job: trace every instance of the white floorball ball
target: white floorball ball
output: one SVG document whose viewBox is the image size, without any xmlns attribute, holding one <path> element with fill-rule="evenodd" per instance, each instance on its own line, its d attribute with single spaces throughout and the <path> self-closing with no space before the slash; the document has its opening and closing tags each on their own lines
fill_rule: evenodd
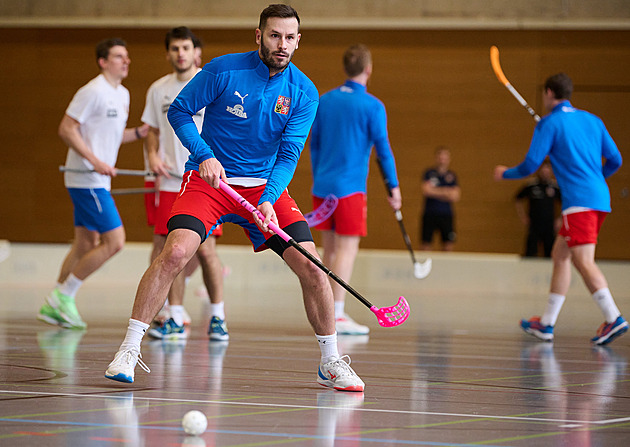
<svg viewBox="0 0 630 447">
<path fill-rule="evenodd" d="M 182 420 L 182 426 L 184 430 L 187 434 L 196 436 L 204 433 L 207 427 L 208 423 L 207 417 L 201 411 L 195 410 L 191 410 L 185 414 Z"/>
</svg>

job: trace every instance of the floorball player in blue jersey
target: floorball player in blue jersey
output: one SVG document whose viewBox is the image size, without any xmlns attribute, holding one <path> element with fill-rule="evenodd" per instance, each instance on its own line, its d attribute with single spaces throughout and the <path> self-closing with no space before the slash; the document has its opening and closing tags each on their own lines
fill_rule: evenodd
<svg viewBox="0 0 630 447">
<path fill-rule="evenodd" d="M 148 367 L 140 360 L 140 342 L 151 321 L 164 303 L 171 283 L 205 239 L 222 223 L 231 222 L 241 226 L 257 251 L 270 248 L 282 257 L 299 278 L 307 316 L 319 342 L 321 357 L 317 378 L 321 385 L 344 391 L 363 391 L 364 383 L 351 368 L 349 358 L 338 354 L 332 290 L 326 275 L 303 255 L 268 230 L 269 223 L 274 222 L 314 256 L 318 254 L 306 221 L 287 190 L 317 111 L 319 96 L 314 84 L 290 61 L 300 41 L 298 13 L 290 6 L 278 3 L 262 10 L 256 36 L 258 50 L 245 53 L 230 54 L 213 59 L 185 86 L 169 108 L 168 119 L 183 145 L 190 151 L 179 195 L 174 203 L 168 223 L 169 233 L 163 250 L 147 270 L 139 284 L 126 337 L 104 375 L 111 380 L 133 383 L 136 363 L 148 371 Z M 228 183 L 263 214 L 264 220 L 247 211 L 218 188 L 220 179 Z M 200 134 L 192 117 L 205 106 L 205 115 Z"/>
<path fill-rule="evenodd" d="M 601 119 L 590 113 L 574 108 L 569 101 L 573 90 L 572 80 L 566 74 L 560 73 L 546 79 L 543 94 L 543 103 L 549 113 L 537 124 L 527 155 L 522 163 L 512 168 L 500 165 L 495 167 L 494 180 L 522 178 L 534 173 L 548 155 L 562 195 L 562 210 L 563 224 L 552 249 L 553 270 L 547 307 L 542 316 L 520 321 L 522 329 L 540 339 L 552 342 L 554 327 L 570 285 L 572 263 L 581 275 L 595 302 L 606 319 L 591 341 L 598 345 L 605 345 L 628 330 L 628 324 L 622 316 L 614 301 L 605 277 L 594 261 L 598 234 L 604 219 L 611 210 L 610 193 L 605 179 L 616 172 L 622 164 L 622 156 Z"/>
</svg>

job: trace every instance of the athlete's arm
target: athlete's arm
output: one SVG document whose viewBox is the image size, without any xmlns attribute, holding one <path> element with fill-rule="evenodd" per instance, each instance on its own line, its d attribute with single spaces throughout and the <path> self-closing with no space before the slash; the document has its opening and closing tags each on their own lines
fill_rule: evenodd
<svg viewBox="0 0 630 447">
<path fill-rule="evenodd" d="M 606 129 L 604 129 L 604 132 L 602 144 L 602 154 L 605 159 L 605 162 L 603 166 L 603 174 L 605 178 L 607 178 L 616 172 L 622 166 L 622 156 L 616 144 Z"/>
<path fill-rule="evenodd" d="M 536 171 L 550 151 L 553 143 L 553 129 L 548 126 L 544 126 L 545 121 L 542 121 L 536 126 L 528 152 L 524 160 L 518 165 L 512 168 L 505 170 L 502 174 L 502 178 L 507 179 L 517 179 L 526 177 L 532 174 Z"/>
<path fill-rule="evenodd" d="M 185 147 L 190 151 L 193 159 L 199 163 L 214 157 L 214 153 L 210 147 L 201 137 L 198 129 L 193 120 L 193 116 L 200 110 L 213 102 L 217 95 L 217 76 L 208 70 L 208 64 L 204 69 L 194 76 L 182 90 L 172 103 L 168 110 L 167 117 L 177 136 Z"/>
<path fill-rule="evenodd" d="M 65 113 L 59 126 L 58 133 L 63 142 L 88 161 L 93 167 L 95 171 L 103 175 L 116 176 L 116 170 L 115 168 L 100 160 L 87 145 L 81 134 L 79 121 L 66 114 Z"/>
<path fill-rule="evenodd" d="M 147 151 L 147 157 L 150 170 L 155 173 L 170 178 L 169 170 L 170 168 L 159 155 L 159 140 L 160 132 L 158 128 L 150 126 L 145 142 L 145 147 Z"/>
<path fill-rule="evenodd" d="M 122 144 L 127 143 L 137 141 L 137 140 L 146 138 L 149 128 L 148 124 L 144 124 L 137 127 L 130 128 L 126 128 L 123 133 Z"/>
<path fill-rule="evenodd" d="M 386 110 L 383 104 L 379 100 L 378 105 L 374 109 L 370 119 L 369 136 L 374 145 L 375 150 L 384 174 L 386 185 L 390 190 L 399 186 L 395 161 L 389 140 L 387 128 L 387 119 Z"/>
</svg>

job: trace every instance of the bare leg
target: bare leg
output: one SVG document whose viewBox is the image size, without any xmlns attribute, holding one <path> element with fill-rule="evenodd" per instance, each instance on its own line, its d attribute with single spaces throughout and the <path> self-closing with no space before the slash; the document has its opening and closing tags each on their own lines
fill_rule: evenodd
<svg viewBox="0 0 630 447">
<path fill-rule="evenodd" d="M 164 235 L 160 235 L 154 234 L 153 237 L 153 246 L 151 254 L 150 261 L 151 263 L 155 260 L 162 250 L 166 241 L 166 236 Z"/>
<path fill-rule="evenodd" d="M 190 277 L 200 265 L 200 262 L 198 256 L 193 256 L 184 269 L 184 274 L 186 278 Z M 206 243 L 204 242 L 205 243 L 201 245 L 203 246 Z"/>
<path fill-rule="evenodd" d="M 201 266 L 205 286 L 208 292 L 211 303 L 216 304 L 223 302 L 223 276 L 222 265 L 216 251 L 216 237 L 210 235 L 203 244 L 202 243 L 197 252 L 197 257 Z"/>
<path fill-rule="evenodd" d="M 178 229 L 171 232 L 168 236 L 164 248 L 145 273 L 139 284 L 134 303 L 131 318 L 149 324 L 163 305 L 170 287 L 176 277 L 196 251 L 200 243 L 200 238 L 198 234 L 190 230 Z"/>
<path fill-rule="evenodd" d="M 334 303 L 330 284 L 325 274 L 316 266 L 304 256 L 295 249 L 291 247 L 285 251 L 283 257 L 285 261 L 298 277 L 302 286 L 303 298 L 307 317 L 312 327 L 317 335 L 331 335 L 335 333 Z M 305 242 L 300 244 L 310 253 L 314 256 L 319 259 L 319 257 L 314 242 Z"/>
<path fill-rule="evenodd" d="M 88 230 L 84 227 L 75 227 L 74 231 L 75 237 L 71 248 L 63 261 L 58 280 L 59 283 L 63 283 L 75 267 L 82 257 L 86 255 L 91 250 L 98 246 L 100 240 L 100 236 L 98 232 Z"/>
<path fill-rule="evenodd" d="M 348 236 L 335 234 L 329 231 L 324 238 L 324 244 L 325 253 L 327 252 L 326 247 L 332 245 L 333 247 L 334 257 L 329 265 L 324 263 L 344 281 L 349 282 L 353 269 L 359 246 L 360 236 Z M 331 279 L 330 282 L 335 302 L 344 302 L 346 292 L 343 287 Z"/>
<path fill-rule="evenodd" d="M 550 293 L 554 293 L 559 295 L 566 296 L 570 287 L 571 277 L 571 251 L 563 237 L 557 236 L 552 249 L 552 256 L 553 268 L 550 289 Z"/>
<path fill-rule="evenodd" d="M 182 305 L 185 291 L 185 272 L 176 277 L 172 284 L 168 294 L 169 304 L 178 305 Z M 162 251 L 165 245 L 168 236 L 154 234 L 153 241 L 153 248 L 151 260 L 153 262 Z M 191 258 L 191 260 L 195 258 Z M 190 262 L 186 265 L 190 264 Z"/>
<path fill-rule="evenodd" d="M 594 258 L 596 245 L 594 244 L 588 244 L 572 247 L 571 250 L 573 263 L 582 277 L 586 286 L 591 293 L 591 294 L 601 289 L 608 287 L 607 280 L 595 262 Z"/>
<path fill-rule="evenodd" d="M 123 248 L 125 240 L 125 231 L 123 226 L 101 234 L 101 243 L 86 253 L 76 264 L 72 272 L 78 279 L 83 280 L 100 268 L 103 264 Z"/>
</svg>

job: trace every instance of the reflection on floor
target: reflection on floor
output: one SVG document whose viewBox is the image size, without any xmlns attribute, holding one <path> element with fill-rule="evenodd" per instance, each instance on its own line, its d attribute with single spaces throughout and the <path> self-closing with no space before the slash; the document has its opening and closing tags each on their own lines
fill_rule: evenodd
<svg viewBox="0 0 630 447">
<path fill-rule="evenodd" d="M 401 445 L 464 446 L 622 445 L 630 438 L 630 383 L 627 366 L 630 349 L 622 337 L 616 346 L 593 348 L 581 337 L 558 337 L 555 344 L 539 342 L 517 331 L 497 337 L 480 334 L 457 335 L 438 328 L 373 330 L 369 337 L 342 338 L 339 346 L 353 357 L 353 366 L 366 382 L 366 393 L 342 393 L 323 388 L 315 382 L 318 349 L 307 327 L 275 327 L 232 324 L 230 342 L 209 342 L 205 336 L 205 324 L 193 325 L 190 339 L 184 342 L 144 341 L 142 356 L 153 372 L 136 371 L 136 382 L 130 386 L 106 380 L 102 375 L 124 332 L 124 327 L 92 322 L 89 331 L 58 330 L 29 320 L 3 321 L 0 372 L 0 445 L 69 446 L 131 445 L 136 446 L 175 445 L 238 446 L 269 445 L 318 446 Z M 198 437 L 186 436 L 180 426 L 182 415 L 193 408 L 204 412 L 210 421 L 206 432 Z"/>
<path fill-rule="evenodd" d="M 363 259 L 353 284 L 380 306 L 394 304 L 398 294 L 405 294 L 413 310 L 409 320 L 399 328 L 380 328 L 369 311 L 352 300 L 346 305 L 354 319 L 371 327 L 370 336 L 339 338 L 340 352 L 351 355 L 353 368 L 366 381 L 365 393 L 343 393 L 325 389 L 316 383 L 319 349 L 307 322 L 297 287 L 283 264 L 274 257 L 239 265 L 240 250 L 224 256 L 238 267 L 226 281 L 226 306 L 230 342 L 208 342 L 204 304 L 191 287 L 185 303 L 192 317 L 190 339 L 176 343 L 145 339 L 142 346 L 143 359 L 153 372 L 136 371 L 136 382 L 130 385 L 106 380 L 103 374 L 123 338 L 137 280 L 111 263 L 109 282 L 89 281 L 80 293 L 79 308 L 90 325 L 86 331 L 64 330 L 35 321 L 35 314 L 50 286 L 58 260 L 47 267 L 46 249 L 23 247 L 21 257 L 0 263 L 0 445 L 51 446 L 271 446 L 519 446 L 623 446 L 630 440 L 630 335 L 624 335 L 607 347 L 594 347 L 588 342 L 601 322 L 595 307 L 578 283 L 559 318 L 554 344 L 540 342 L 519 330 L 518 319 L 530 316 L 544 305 L 547 264 L 500 257 L 435 257 L 431 276 L 422 282 L 412 278 L 407 253 L 386 253 Z M 630 309 L 627 264 L 606 264 L 621 310 Z M 205 412 L 209 422 L 206 432 L 196 437 L 184 435 L 180 418 L 192 408 Z M 143 250 L 126 270 L 141 270 L 148 257 Z"/>
</svg>

